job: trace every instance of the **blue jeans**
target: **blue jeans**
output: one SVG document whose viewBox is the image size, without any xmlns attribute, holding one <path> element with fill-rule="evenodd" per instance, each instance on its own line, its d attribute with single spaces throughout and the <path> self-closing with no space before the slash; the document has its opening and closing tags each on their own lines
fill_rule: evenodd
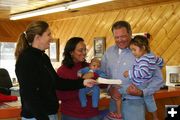
<svg viewBox="0 0 180 120">
<path fill-rule="evenodd" d="M 61 120 L 101 120 L 100 116 L 96 116 L 91 118 L 78 118 L 72 117 L 67 115 L 61 114 Z"/>
<path fill-rule="evenodd" d="M 127 100 L 123 100 L 122 103 L 122 112 L 123 120 L 145 120 L 145 104 L 143 99 L 125 99 Z"/>
<path fill-rule="evenodd" d="M 125 99 L 123 100 L 122 101 L 122 112 L 123 120 L 145 120 L 145 104 L 144 99 Z M 110 107 L 109 108 L 110 112 L 115 112 L 116 110 L 116 105 L 115 100 L 111 99 L 110 103 Z"/>
<path fill-rule="evenodd" d="M 158 109 L 157 108 L 153 95 L 149 96 L 145 96 L 144 99 L 146 107 L 149 113 L 150 112 L 154 112 Z"/>
<path fill-rule="evenodd" d="M 145 96 L 143 97 L 146 107 L 149 113 L 150 112 L 155 112 L 157 109 L 156 102 L 155 104 L 154 96 L 152 95 L 147 95 L 149 96 Z M 143 85 L 137 86 L 137 87 L 142 90 L 146 88 L 147 88 L 148 84 L 148 83 L 144 84 L 141 84 Z"/>
<path fill-rule="evenodd" d="M 145 103 L 146 109 L 147 107 L 148 112 L 153 112 L 157 111 L 157 108 L 156 103 L 154 99 L 153 95 L 151 95 L 143 97 Z M 116 109 L 116 104 L 114 100 L 113 99 L 110 103 L 110 108 L 109 108 L 111 112 L 115 112 L 117 108 Z"/>
<path fill-rule="evenodd" d="M 58 115 L 56 114 L 52 114 L 54 115 L 48 115 L 49 119 L 52 120 L 58 120 Z M 22 117 L 21 120 L 38 120 L 35 118 L 26 118 Z"/>
<path fill-rule="evenodd" d="M 94 86 L 89 88 L 90 87 L 80 89 L 79 92 L 79 96 L 81 104 L 82 107 L 86 107 L 87 105 L 87 100 L 86 96 L 88 93 L 92 93 L 92 105 L 95 109 L 96 107 L 97 109 L 100 95 L 100 90 L 99 86 L 95 85 Z"/>
</svg>

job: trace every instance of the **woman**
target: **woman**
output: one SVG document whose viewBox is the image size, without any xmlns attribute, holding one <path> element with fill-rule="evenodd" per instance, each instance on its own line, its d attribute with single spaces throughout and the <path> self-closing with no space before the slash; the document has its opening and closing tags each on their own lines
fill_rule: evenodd
<svg viewBox="0 0 180 120">
<path fill-rule="evenodd" d="M 83 108 L 80 103 L 79 97 L 79 90 L 73 90 L 69 91 L 57 91 L 57 95 L 60 100 L 61 100 L 61 104 L 62 120 L 99 120 L 99 113 L 98 108 L 93 108 L 92 105 L 92 101 L 91 96 L 87 96 L 87 106 Z M 63 55 L 64 55 L 64 58 L 62 62 L 62 66 L 57 70 L 58 75 L 65 79 L 78 79 L 78 78 L 77 74 L 80 69 L 85 67 L 89 65 L 85 62 L 86 52 L 86 46 L 83 39 L 78 37 L 74 37 L 69 40 L 68 41 L 66 44 Z M 70 81 L 69 83 L 72 85 L 73 85 Z"/>
<path fill-rule="evenodd" d="M 85 80 L 85 82 L 83 82 L 83 80 L 76 81 L 72 81 L 73 85 L 74 83 L 74 88 L 69 88 L 68 84 L 69 84 L 66 80 L 60 79 L 53 68 L 49 58 L 44 52 L 45 50 L 49 48 L 50 43 L 52 39 L 51 34 L 49 27 L 49 26 L 46 22 L 42 21 L 37 21 L 32 23 L 27 27 L 26 31 L 21 34 L 17 43 L 15 54 L 17 60 L 16 63 L 16 67 L 15 71 L 17 76 L 20 87 L 20 92 L 22 108 L 21 114 L 22 118 L 22 120 L 57 120 L 57 113 L 59 106 L 55 91 L 56 89 L 56 83 L 66 85 L 64 86 L 60 85 L 60 87 L 58 88 L 65 89 L 71 89 L 82 88 L 83 84 L 87 86 L 91 86 L 93 81 L 91 80 Z"/>
</svg>

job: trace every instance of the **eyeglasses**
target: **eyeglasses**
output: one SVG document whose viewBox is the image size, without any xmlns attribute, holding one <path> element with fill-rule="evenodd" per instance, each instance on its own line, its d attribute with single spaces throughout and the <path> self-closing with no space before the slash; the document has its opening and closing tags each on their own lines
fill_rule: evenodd
<svg viewBox="0 0 180 120">
<path fill-rule="evenodd" d="M 83 49 L 77 49 L 78 52 L 83 53 L 87 53 L 87 49 L 81 48 Z"/>
</svg>

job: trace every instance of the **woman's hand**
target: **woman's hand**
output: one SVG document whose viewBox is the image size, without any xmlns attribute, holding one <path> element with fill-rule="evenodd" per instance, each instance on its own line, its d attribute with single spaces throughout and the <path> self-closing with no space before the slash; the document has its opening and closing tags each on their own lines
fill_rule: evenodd
<svg viewBox="0 0 180 120">
<path fill-rule="evenodd" d="M 94 73 L 93 72 L 89 72 L 85 74 L 81 77 L 84 79 L 89 79 L 94 77 Z"/>
<path fill-rule="evenodd" d="M 119 100 L 121 97 L 121 95 L 118 90 L 120 88 L 116 87 L 110 87 L 109 92 L 110 95 L 112 99 L 117 100 Z"/>
<path fill-rule="evenodd" d="M 96 80 L 90 79 L 85 79 L 83 82 L 84 86 L 88 87 L 92 87 L 97 83 Z"/>
<path fill-rule="evenodd" d="M 131 95 L 136 96 L 143 96 L 143 91 L 138 88 L 133 84 L 132 84 L 127 88 L 126 92 Z"/>
</svg>

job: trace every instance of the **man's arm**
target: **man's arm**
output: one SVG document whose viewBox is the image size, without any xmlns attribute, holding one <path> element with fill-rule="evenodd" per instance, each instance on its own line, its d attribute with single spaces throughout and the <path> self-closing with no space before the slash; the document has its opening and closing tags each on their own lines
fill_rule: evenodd
<svg viewBox="0 0 180 120">
<path fill-rule="evenodd" d="M 151 95 L 153 94 L 161 88 L 164 84 L 161 72 L 159 68 L 160 67 L 157 67 L 155 73 L 152 78 L 152 80 L 145 89 L 141 90 L 139 89 L 134 85 L 133 84 L 129 86 L 128 87 L 126 91 L 128 94 L 135 96 L 146 96 Z"/>
</svg>

